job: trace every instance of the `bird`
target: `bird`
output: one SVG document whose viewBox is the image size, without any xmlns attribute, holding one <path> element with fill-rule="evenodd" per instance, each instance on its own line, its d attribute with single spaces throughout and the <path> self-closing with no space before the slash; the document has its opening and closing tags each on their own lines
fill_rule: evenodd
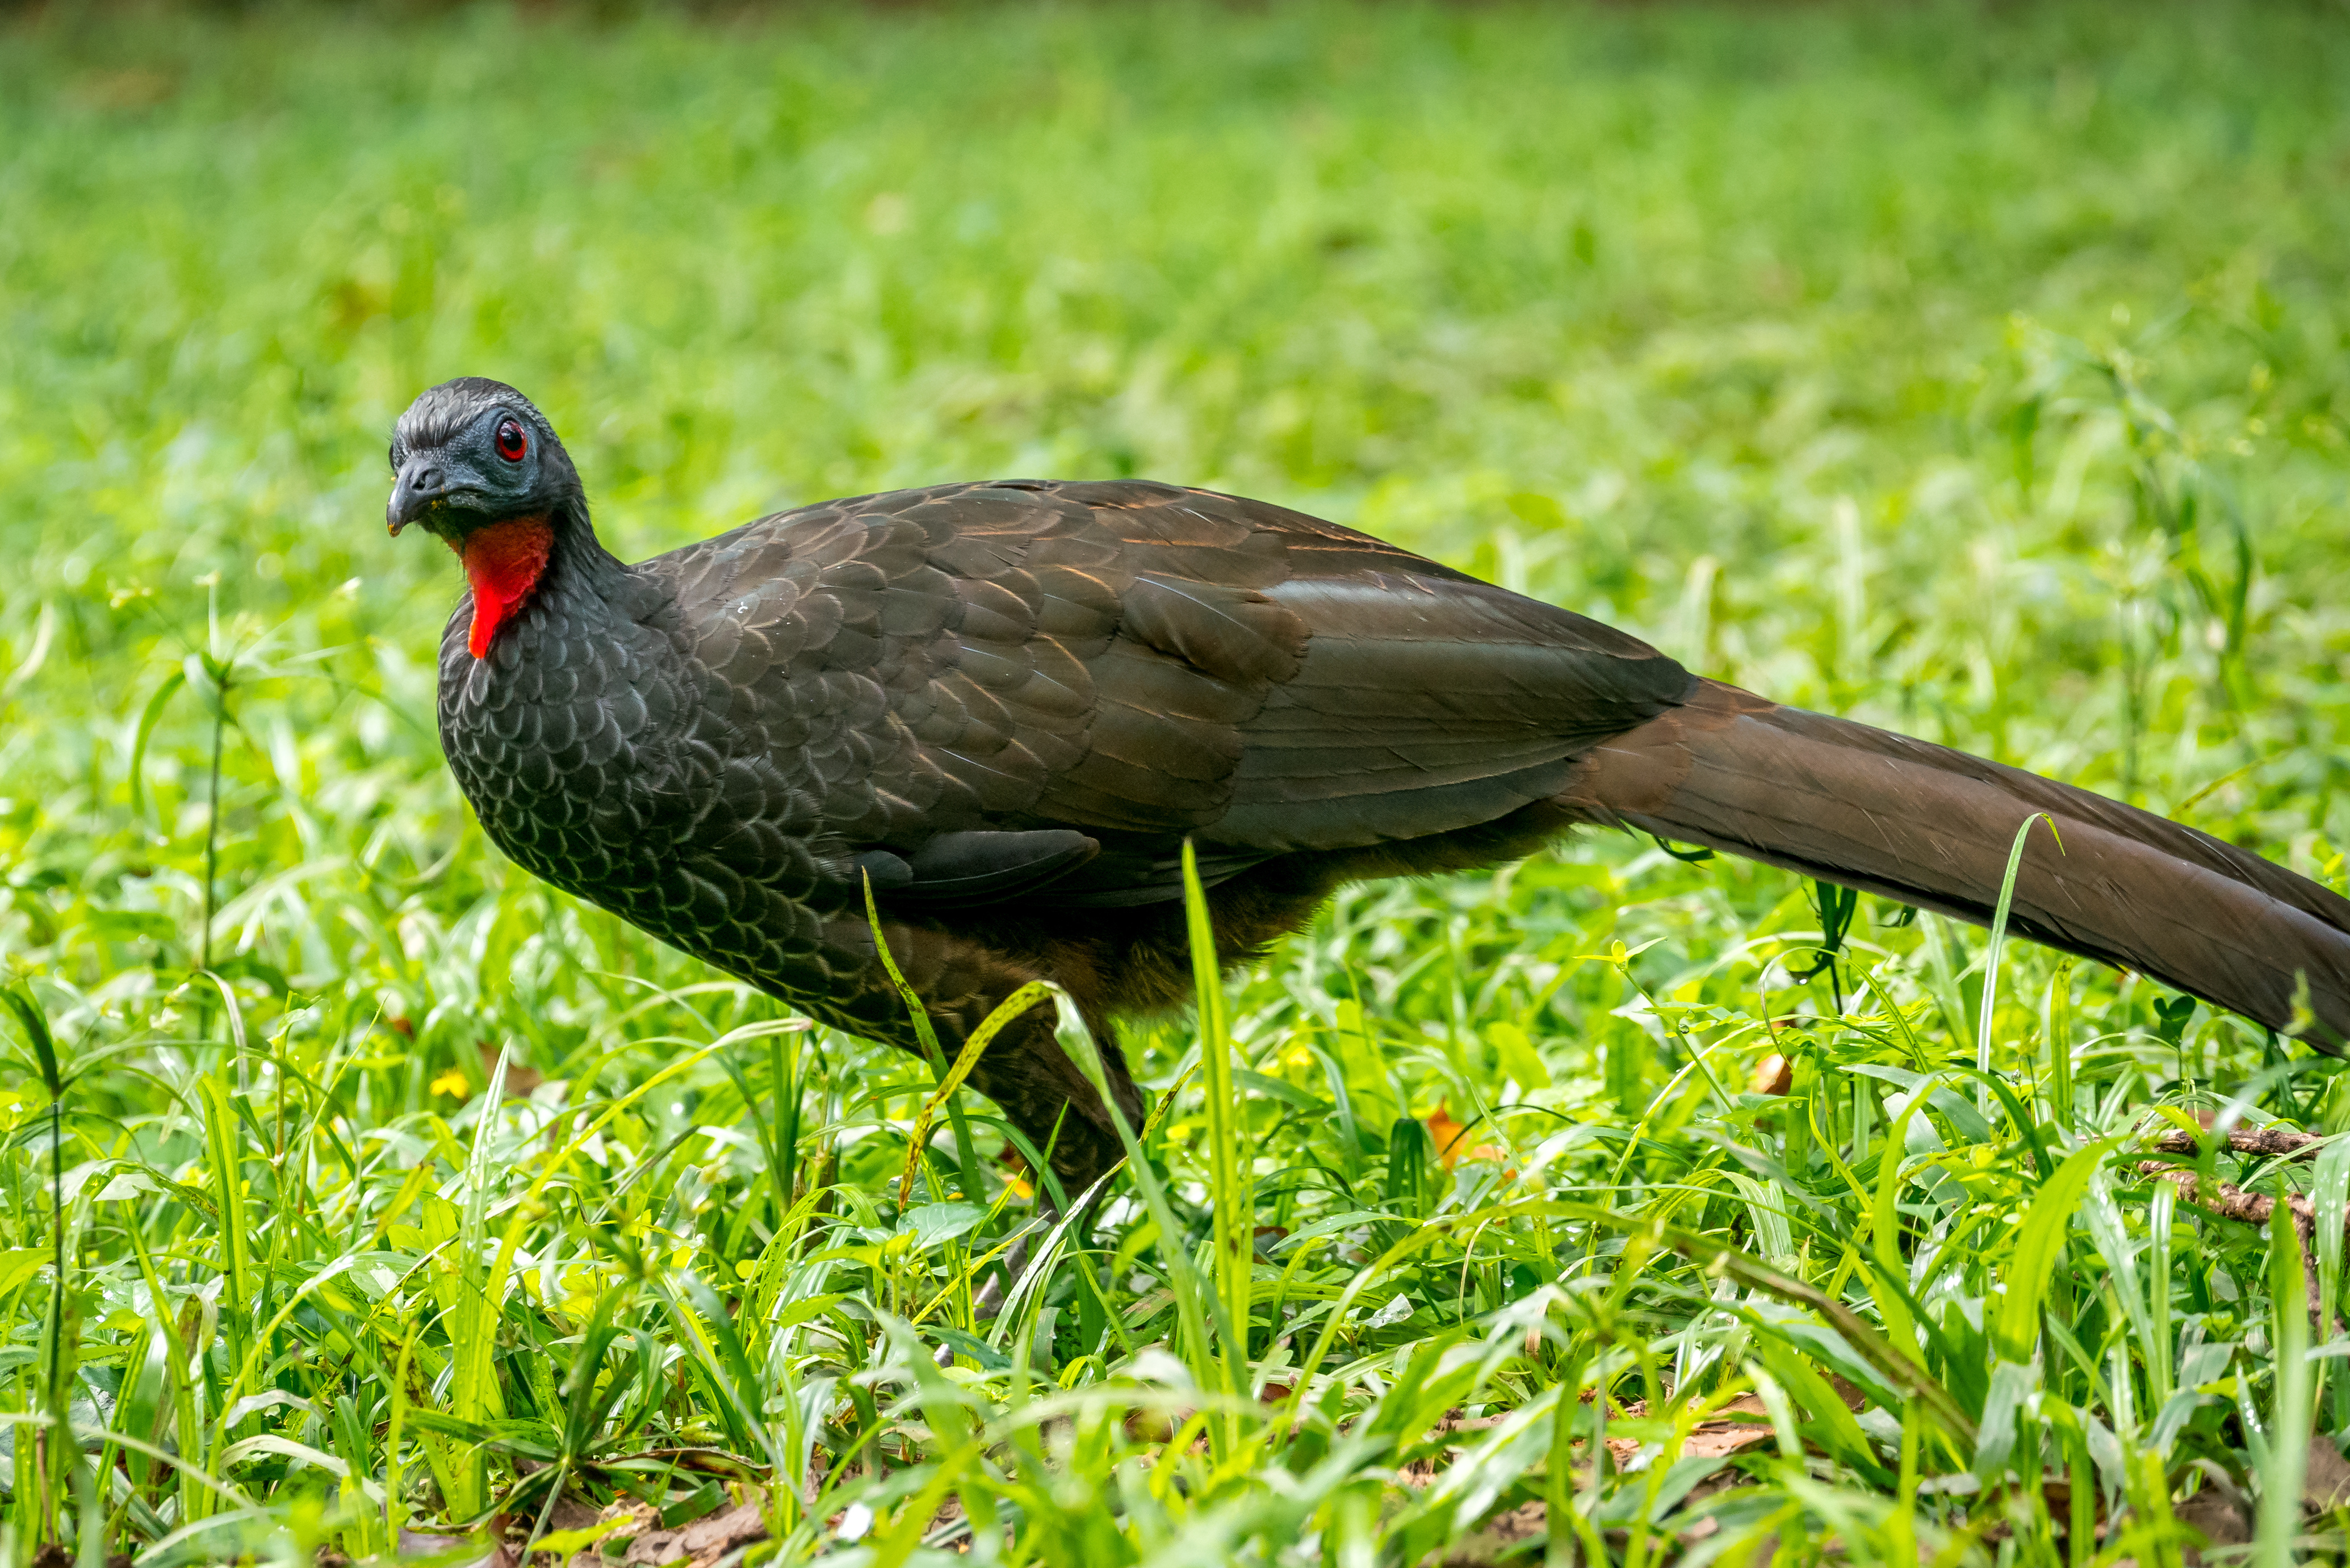
<svg viewBox="0 0 2350 1568">
<path fill-rule="evenodd" d="M 468 582 L 440 643 L 437 722 L 447 763 L 489 840 L 527 871 L 842 1033 L 923 1051 L 894 962 L 951 1061 L 989 1013 L 1033 981 L 1059 986 L 1100 1045 L 1102 1082 L 1131 1129 L 1148 1108 L 1112 1031 L 1116 1021 L 1182 1007 L 1193 994 L 1182 859 L 1191 846 L 1222 966 L 1249 963 L 1353 881 L 1486 868 L 1525 857 L 1578 826 L 1626 828 L 1747 858 L 1981 925 L 1993 920 L 2020 828 L 2044 816 L 2013 874 L 2011 931 L 2133 971 L 2334 1052 L 2350 1031 L 2350 900 L 2245 848 L 2080 787 L 1703 678 L 1626 632 L 1278 504 L 1144 480 L 963 482 L 804 504 L 632 565 L 598 542 L 579 472 L 538 406 L 506 383 L 468 376 L 427 389 L 398 420 L 390 444 L 390 532 L 416 524 L 455 551 Z M 1116 1122 L 1039 1004 L 989 1041 L 970 1075 L 1071 1195 L 1089 1190 L 1121 1158 Z"/>
</svg>

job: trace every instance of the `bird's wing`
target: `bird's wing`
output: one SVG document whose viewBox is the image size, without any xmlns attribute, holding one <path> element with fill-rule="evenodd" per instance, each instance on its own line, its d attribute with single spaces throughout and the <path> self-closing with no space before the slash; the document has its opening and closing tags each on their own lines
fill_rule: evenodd
<svg viewBox="0 0 2350 1568">
<path fill-rule="evenodd" d="M 886 849 L 897 862 L 876 862 L 910 901 L 933 892 L 961 904 L 1052 888 L 1054 898 L 1111 904 L 1170 897 L 1181 839 L 1196 838 L 1210 879 L 1289 851 L 1343 848 L 1461 830 L 1559 793 L 1575 756 L 1675 704 L 1694 686 L 1687 671 L 1644 644 L 1590 620 L 1497 588 L 1352 531 L 1264 504 L 1146 483 L 1006 483 L 859 497 L 767 519 L 650 564 L 668 576 L 715 700 L 760 737 L 785 775 L 824 795 L 827 826 L 854 849 Z M 938 834 L 963 835 L 956 877 L 921 876 L 920 847 Z M 1098 856 L 1046 854 L 1037 834 L 1073 832 L 1099 845 Z"/>
</svg>

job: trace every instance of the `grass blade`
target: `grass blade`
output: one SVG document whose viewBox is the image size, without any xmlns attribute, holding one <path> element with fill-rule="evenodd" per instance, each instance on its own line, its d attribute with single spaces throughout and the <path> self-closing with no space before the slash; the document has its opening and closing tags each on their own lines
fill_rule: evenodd
<svg viewBox="0 0 2350 1568">
<path fill-rule="evenodd" d="M 169 701 L 186 683 L 185 669 L 174 669 L 162 681 L 141 710 L 128 768 L 128 779 L 131 809 L 134 815 L 143 818 L 148 812 L 143 778 L 144 762 L 153 732 Z"/>
<path fill-rule="evenodd" d="M 1049 988 L 1042 981 L 1033 981 L 1018 989 L 995 1008 L 966 1039 L 951 1067 L 939 1081 L 937 1088 L 920 1107 L 910 1136 L 908 1153 L 899 1189 L 899 1206 L 910 1204 L 913 1180 L 931 1127 L 940 1109 L 951 1101 L 988 1046 L 1002 1030 L 1028 1012 L 1049 1003 Z M 966 1188 L 965 1199 L 978 1201 L 983 1189 L 973 1185 Z M 975 1179 L 967 1174 L 966 1182 Z"/>
<path fill-rule="evenodd" d="M 908 1010 L 910 1020 L 925 1055 L 942 1088 L 951 1073 L 926 1004 L 905 978 L 890 950 L 878 909 L 869 874 L 863 877 L 864 904 L 876 954 Z M 983 1191 L 976 1153 L 959 1102 L 948 1092 L 944 1099 L 956 1146 L 958 1162 L 966 1194 L 975 1201 Z"/>
<path fill-rule="evenodd" d="M 1207 1116 L 1214 1273 L 1229 1335 L 1223 1345 L 1226 1386 L 1236 1397 L 1245 1390 L 1246 1331 L 1249 1323 L 1253 1240 L 1253 1199 L 1241 1161 L 1242 1108 L 1233 1070 L 1220 971 L 1210 915 L 1192 843 L 1186 838 L 1182 854 L 1187 931 L 1193 970 L 1199 1043 Z"/>
<path fill-rule="evenodd" d="M 457 1297 L 449 1332 L 452 1366 L 448 1394 L 450 1414 L 463 1422 L 480 1422 L 493 1414 L 494 1393 L 491 1368 L 503 1281 L 482 1256 L 488 1238 L 487 1211 L 491 1189 L 495 1183 L 492 1150 L 500 1118 L 511 1053 L 502 1046 L 476 1106 L 474 1135 L 466 1168 L 466 1200 L 455 1243 L 458 1272 Z M 458 1470 L 458 1494 L 449 1500 L 452 1512 L 462 1519 L 478 1514 L 486 1502 L 486 1456 L 476 1451 Z"/>
<path fill-rule="evenodd" d="M 2307 1264 L 2297 1226 L 2281 1196 L 2270 1230 L 2270 1285 L 2276 1371 L 2269 1431 L 2270 1464 L 2262 1471 L 2254 1560 L 2262 1568 L 2291 1568 L 2302 1526 L 2303 1482 L 2312 1439 L 2313 1406 L 2305 1273 Z"/>
<path fill-rule="evenodd" d="M 237 1117 L 227 1089 L 217 1075 L 206 1075 L 200 1085 L 206 1110 L 205 1129 L 210 1181 L 221 1218 L 221 1271 L 226 1279 L 227 1306 L 240 1318 L 247 1305 L 256 1303 Z"/>
<path fill-rule="evenodd" d="M 2062 854 L 2061 836 L 2057 836 L 2054 818 L 2045 813 L 2035 813 L 2026 817 L 2014 836 L 1989 932 L 1984 966 L 1984 978 L 1977 1019 L 1977 1071 L 1987 1075 L 1992 1071 L 1992 1039 L 2000 967 L 2021 861 L 2033 824 L 2046 821 Z M 1989 1100 L 1980 1102 L 1988 1116 Z"/>
<path fill-rule="evenodd" d="M 2089 1144 L 2068 1157 L 2039 1190 L 2018 1230 L 1993 1335 L 1994 1346 L 2005 1360 L 2018 1364 L 2027 1363 L 2040 1334 L 2039 1314 L 2056 1263 L 2066 1244 L 2070 1228 L 2094 1175 L 2106 1156 L 2124 1140 L 2116 1137 Z"/>
<path fill-rule="evenodd" d="M 1128 1168 L 1156 1226 L 1192 1375 L 1201 1390 L 1233 1389 L 1230 1359 L 1217 1353 L 1234 1343 L 1224 1303 L 1211 1281 L 1201 1279 L 1182 1240 L 1184 1233 L 1161 1183 L 1149 1163 L 1107 1084 L 1097 1047 L 1074 1001 L 1055 987 L 1053 993 L 1059 1011 L 1058 1042 L 1102 1098 L 1125 1153 Z M 1225 1428 L 1220 1422 L 1210 1427 L 1220 1442 Z"/>
</svg>

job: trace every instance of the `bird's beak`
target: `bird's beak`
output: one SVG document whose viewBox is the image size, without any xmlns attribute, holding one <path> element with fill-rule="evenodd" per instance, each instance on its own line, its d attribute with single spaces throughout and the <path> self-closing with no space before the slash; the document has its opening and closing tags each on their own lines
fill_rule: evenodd
<svg viewBox="0 0 2350 1568">
<path fill-rule="evenodd" d="M 438 453 L 421 452 L 411 456 L 401 467 L 387 507 L 388 529 L 393 536 L 445 500 L 449 489 L 444 464 Z"/>
</svg>

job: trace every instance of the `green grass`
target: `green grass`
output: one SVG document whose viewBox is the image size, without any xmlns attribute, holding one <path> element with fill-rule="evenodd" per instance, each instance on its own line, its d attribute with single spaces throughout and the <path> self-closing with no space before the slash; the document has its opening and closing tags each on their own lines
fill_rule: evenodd
<svg viewBox="0 0 2350 1568">
<path fill-rule="evenodd" d="M 30 989 L 0 1103 L 0 1483 L 11 1562 L 63 1532 L 83 1563 L 390 1553 L 398 1536 L 560 1530 L 630 1494 L 678 1519 L 758 1504 L 774 1561 L 1399 1564 L 1517 1552 L 1579 1562 L 2176 1563 L 2205 1528 L 2256 1522 L 2265 1564 L 2346 1549 L 2328 1457 L 2350 1424 L 2341 1331 L 2300 1310 L 2302 1268 L 2338 1301 L 2350 1139 L 2303 1164 L 2211 1156 L 2206 1175 L 2312 1195 L 2314 1246 L 2212 1216 L 2137 1172 L 2147 1134 L 2199 1111 L 2329 1134 L 2350 1126 L 2336 1065 L 2140 981 L 2007 943 L 1864 899 L 1827 967 L 1816 891 L 1783 874 L 1591 835 L 1499 875 L 1357 889 L 1227 992 L 1221 1030 L 1169 1019 L 1126 1042 L 1165 1112 L 1097 1229 L 1055 1232 L 1001 1317 L 972 1297 L 1029 1210 L 982 1100 L 939 1117 L 907 1208 L 898 1190 L 931 1069 L 819 1032 L 506 866 L 473 828 L 433 741 L 431 650 L 458 582 L 439 551 L 380 531 L 389 423 L 423 384 L 469 371 L 522 385 L 565 431 L 614 545 L 650 554 L 789 502 L 952 477 L 1150 473 L 1299 504 L 1630 628 L 1709 673 L 2050 772 L 2178 815 L 2339 887 L 2350 643 L 2350 40 L 2334 8 L 812 8 L 758 18 L 496 10 L 37 13 L 0 23 L 0 950 Z M 1771 1054 L 1792 1061 L 1790 1094 L 1749 1092 Z M 1703 1425 L 1735 1400 L 1759 1441 Z"/>
</svg>

